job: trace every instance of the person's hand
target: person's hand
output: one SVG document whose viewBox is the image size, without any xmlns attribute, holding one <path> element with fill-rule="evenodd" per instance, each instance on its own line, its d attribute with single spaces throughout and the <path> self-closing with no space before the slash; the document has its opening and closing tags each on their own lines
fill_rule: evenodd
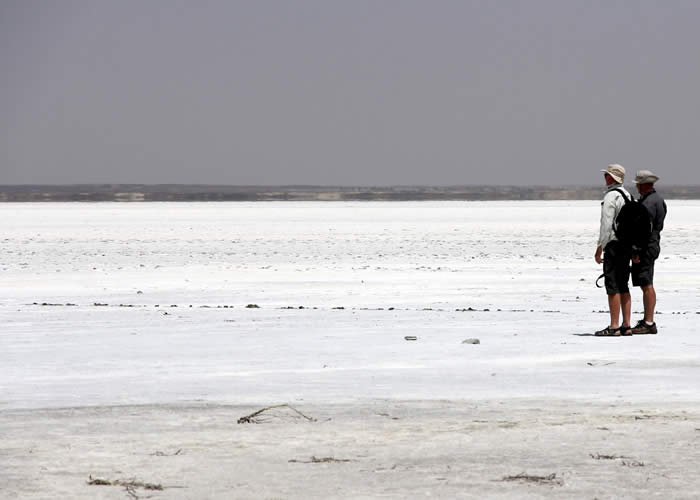
<svg viewBox="0 0 700 500">
<path fill-rule="evenodd" d="M 595 255 L 594 257 L 597 264 L 601 264 L 603 263 L 602 254 L 602 247 L 600 246 L 598 246 L 596 250 Z"/>
<path fill-rule="evenodd" d="M 632 257 L 632 262 L 635 264 L 639 264 L 641 260 L 639 256 L 636 255 Z"/>
</svg>

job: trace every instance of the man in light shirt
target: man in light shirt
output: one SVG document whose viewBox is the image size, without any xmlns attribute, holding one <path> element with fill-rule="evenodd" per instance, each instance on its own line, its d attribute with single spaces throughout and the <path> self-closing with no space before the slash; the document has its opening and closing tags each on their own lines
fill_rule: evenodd
<svg viewBox="0 0 700 500">
<path fill-rule="evenodd" d="M 615 235 L 614 226 L 616 217 L 625 203 L 625 199 L 620 191 L 630 200 L 630 195 L 623 187 L 625 169 L 621 165 L 612 164 L 603 170 L 607 188 L 601 206 L 600 229 L 597 248 L 595 254 L 595 259 L 598 264 L 602 263 L 610 316 L 610 324 L 602 330 L 595 332 L 595 336 L 610 336 L 631 335 L 630 321 L 631 311 L 631 297 L 628 284 L 630 273 L 631 250 L 620 243 Z M 622 323 L 620 323 L 620 312 L 622 312 Z"/>
</svg>

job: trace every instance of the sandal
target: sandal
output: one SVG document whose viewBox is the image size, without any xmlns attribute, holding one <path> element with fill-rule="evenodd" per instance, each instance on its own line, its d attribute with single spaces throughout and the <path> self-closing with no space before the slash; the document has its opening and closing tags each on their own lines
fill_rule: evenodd
<svg viewBox="0 0 700 500">
<path fill-rule="evenodd" d="M 644 320 L 640 320 L 635 327 L 632 328 L 631 333 L 635 335 L 644 334 L 657 334 L 657 328 L 656 323 L 652 323 L 652 325 L 648 325 Z"/>
<path fill-rule="evenodd" d="M 611 336 L 620 336 L 621 334 L 621 328 L 617 328 L 613 329 L 608 326 L 602 330 L 597 331 L 595 332 L 595 336 L 600 336 L 604 337 Z"/>
<path fill-rule="evenodd" d="M 621 326 L 619 330 L 620 330 L 620 335 L 625 336 L 631 336 L 633 335 L 631 326 Z"/>
</svg>

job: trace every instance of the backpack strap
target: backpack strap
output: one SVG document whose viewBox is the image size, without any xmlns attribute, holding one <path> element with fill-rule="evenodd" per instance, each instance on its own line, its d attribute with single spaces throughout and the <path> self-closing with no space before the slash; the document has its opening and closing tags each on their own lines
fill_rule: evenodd
<svg viewBox="0 0 700 500">
<path fill-rule="evenodd" d="M 603 273 L 596 279 L 595 284 L 597 288 L 602 288 L 603 286 L 599 284 L 600 279 L 605 277 L 605 274 Z"/>
<path fill-rule="evenodd" d="M 625 202 L 625 204 L 629 203 L 631 200 L 627 198 L 627 197 L 624 192 L 619 188 L 615 188 L 610 192 L 614 191 L 618 192 L 623 198 Z"/>
<path fill-rule="evenodd" d="M 619 193 L 623 198 L 625 206 L 631 203 L 631 199 L 628 199 L 624 192 L 619 188 L 615 188 L 610 191 L 610 192 L 615 191 Z M 618 234 L 617 223 L 617 217 L 619 214 L 619 210 L 615 215 L 612 225 L 614 235 L 619 238 Z M 608 194 L 610 193 L 606 193 L 606 195 Z"/>
</svg>

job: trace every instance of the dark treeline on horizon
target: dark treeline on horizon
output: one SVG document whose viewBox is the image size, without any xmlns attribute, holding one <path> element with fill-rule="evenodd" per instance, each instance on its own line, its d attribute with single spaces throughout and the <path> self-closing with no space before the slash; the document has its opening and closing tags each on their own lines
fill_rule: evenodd
<svg viewBox="0 0 700 500">
<path fill-rule="evenodd" d="M 134 184 L 86 184 L 76 185 L 0 185 L 0 202 L 77 201 L 249 201 L 364 201 L 461 200 L 481 201 L 496 200 L 587 200 L 600 199 L 604 188 L 600 186 L 374 186 L 237 186 L 160 184 L 156 185 Z M 666 199 L 700 199 L 700 186 L 658 186 Z"/>
</svg>

